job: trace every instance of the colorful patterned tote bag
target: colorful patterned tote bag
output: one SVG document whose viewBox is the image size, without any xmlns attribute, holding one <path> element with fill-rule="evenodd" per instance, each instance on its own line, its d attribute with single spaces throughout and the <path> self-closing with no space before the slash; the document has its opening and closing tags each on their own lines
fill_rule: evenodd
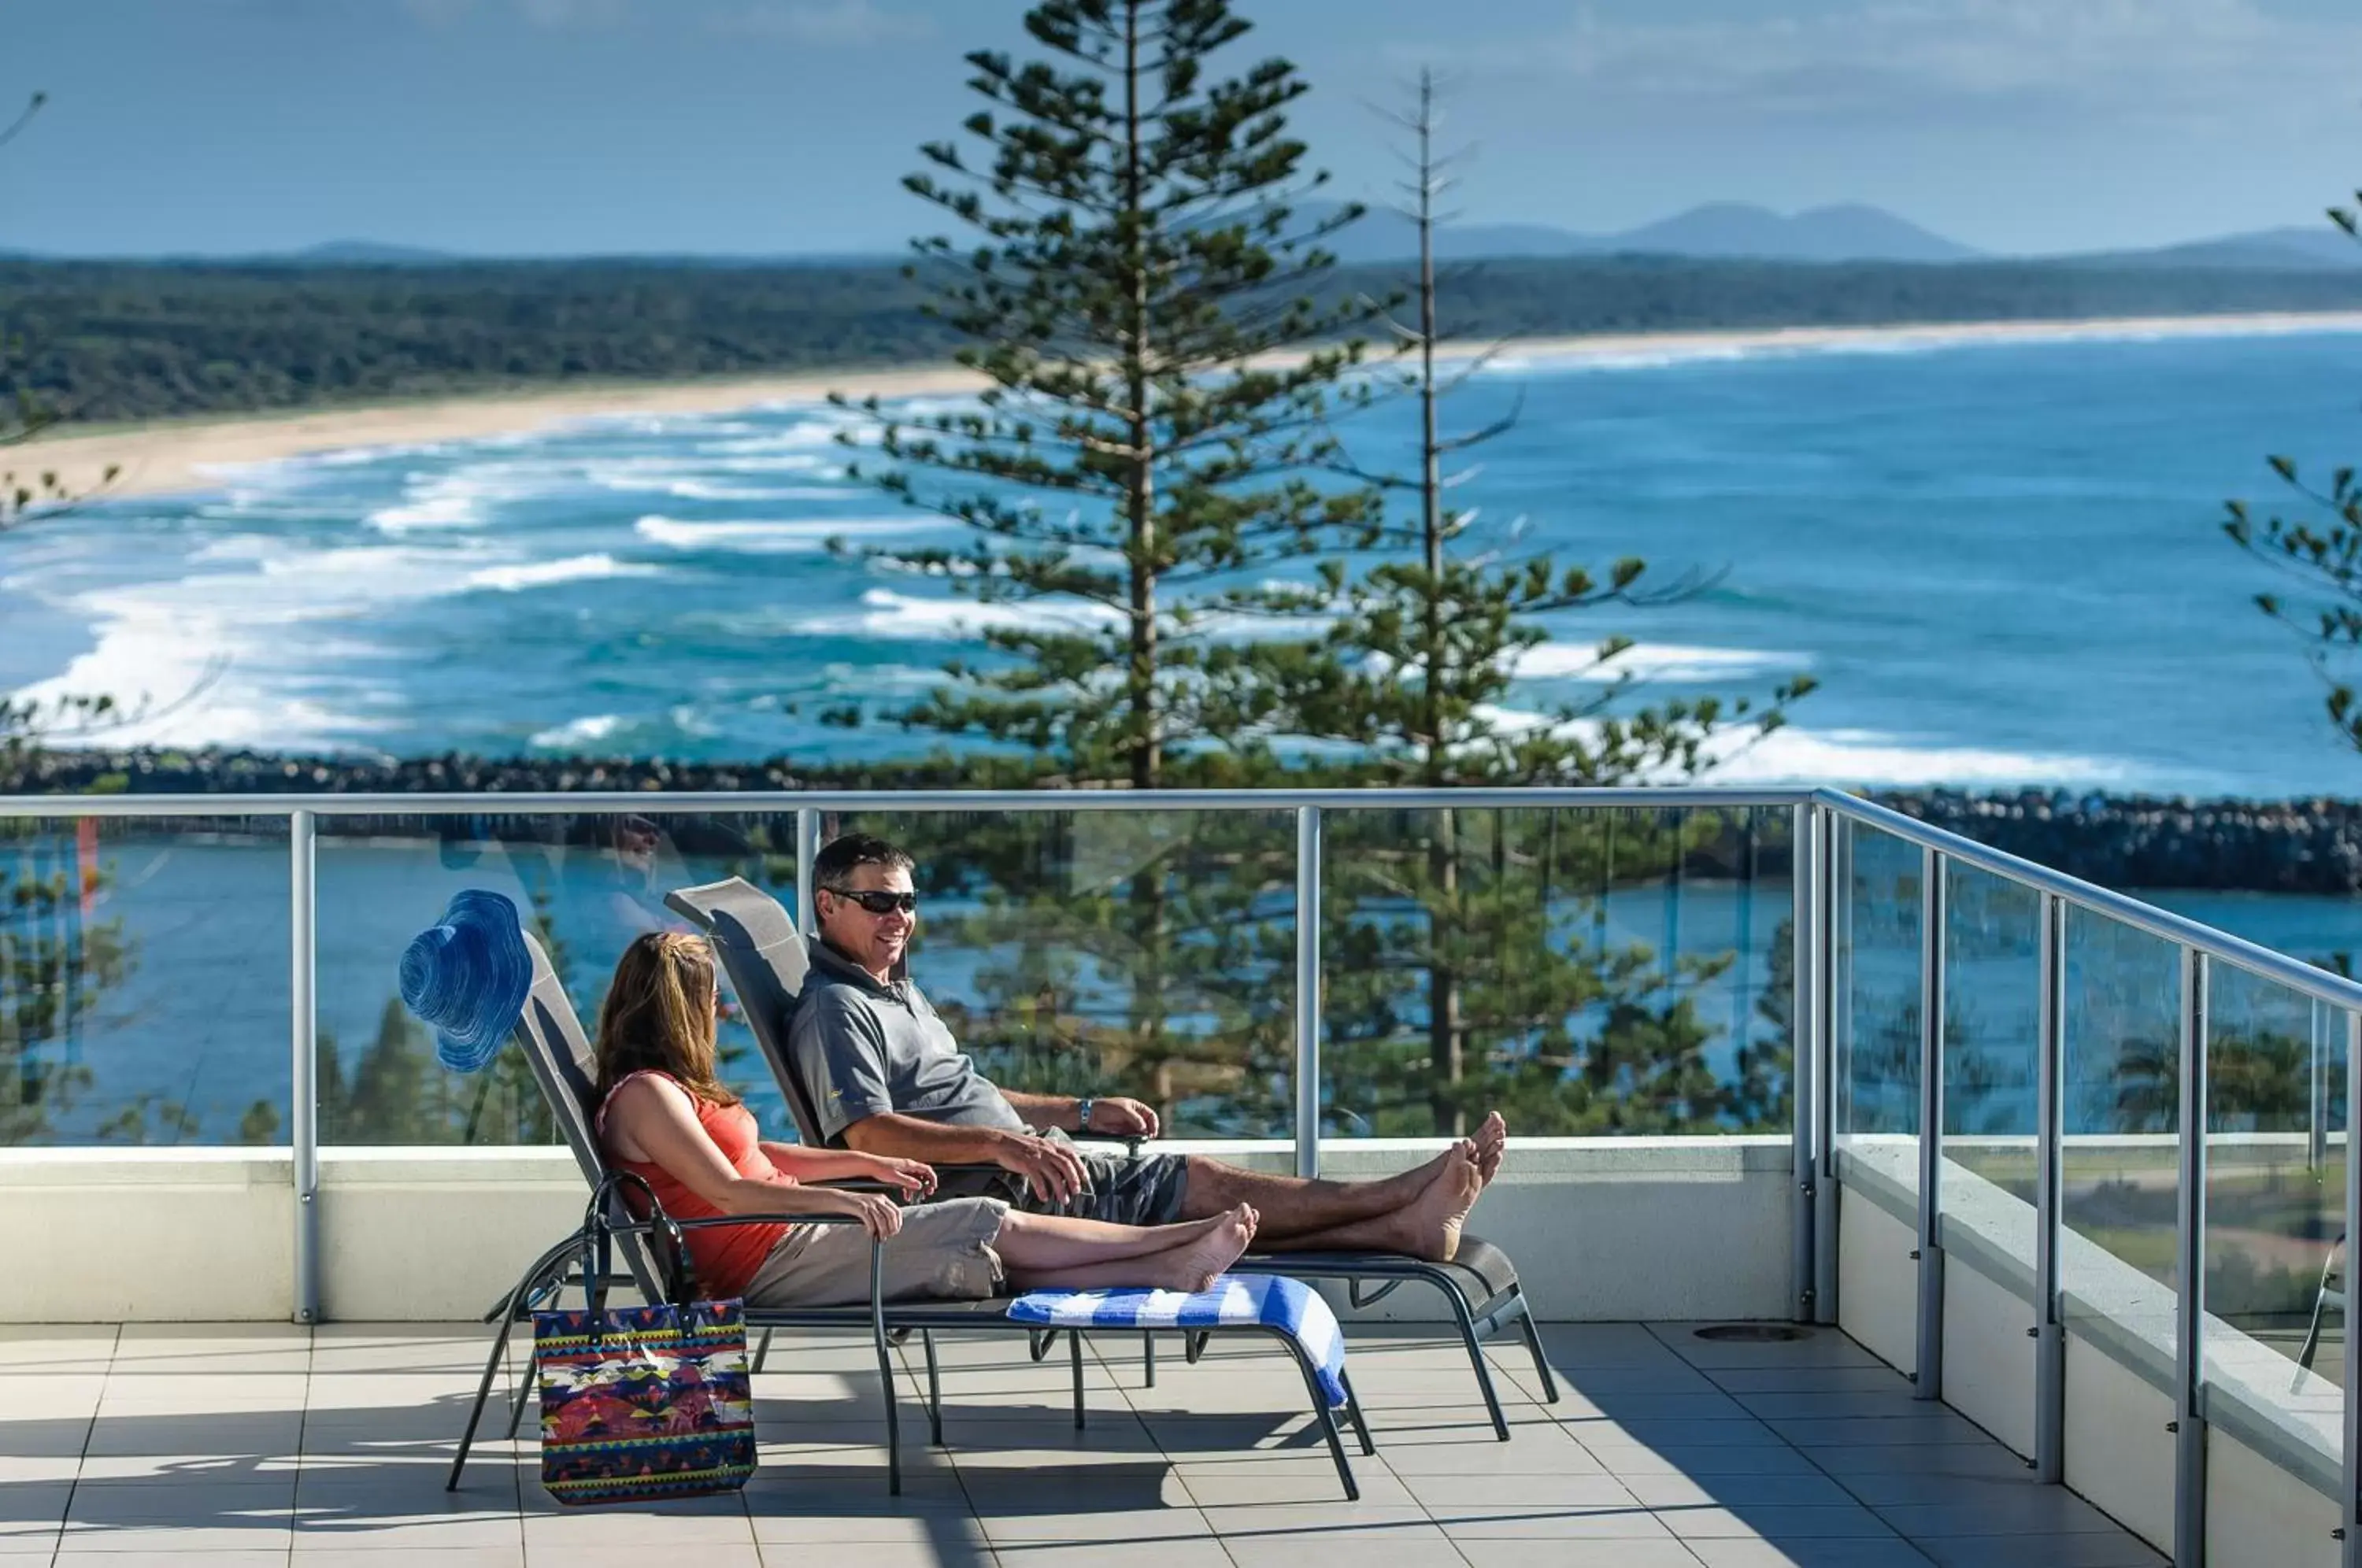
<svg viewBox="0 0 2362 1568">
<path fill-rule="evenodd" d="M 535 1312 L 535 1359 L 541 1410 L 543 1485 L 562 1505 L 609 1503 L 712 1493 L 740 1488 L 756 1468 L 756 1452 L 742 1301 L 698 1299 L 685 1240 L 643 1181 L 629 1173 L 613 1173 L 595 1192 L 583 1229 L 587 1309 Z M 674 1299 L 657 1306 L 605 1308 L 603 1300 L 613 1230 L 610 1201 L 626 1185 L 635 1185 L 646 1198 L 646 1236 L 668 1242 Z"/>
</svg>

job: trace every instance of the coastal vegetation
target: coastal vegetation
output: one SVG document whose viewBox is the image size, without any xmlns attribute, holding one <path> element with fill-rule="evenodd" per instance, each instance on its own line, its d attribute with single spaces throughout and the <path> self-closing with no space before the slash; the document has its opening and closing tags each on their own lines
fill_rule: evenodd
<svg viewBox="0 0 2362 1568">
<path fill-rule="evenodd" d="M 0 259 L 0 298 L 22 354 L 0 367 L 0 403 L 29 392 L 76 424 L 263 412 L 610 381 L 741 376 L 945 361 L 959 341 L 946 324 L 918 313 L 925 289 L 893 263 L 712 263 L 624 259 L 397 265 Z M 1615 256 L 1458 263 L 1439 282 L 1442 308 L 1472 337 L 2362 309 L 2362 271 L 2280 272 L 2085 262 L 1808 263 Z M 1339 267 L 1318 296 L 1334 302 L 1400 287 L 1399 267 Z"/>
<path fill-rule="evenodd" d="M 2326 714 L 2342 737 L 2362 751 L 2362 701 L 2349 670 L 2354 656 L 2362 649 L 2362 479 L 2353 462 L 2336 465 L 2323 480 L 2292 457 L 2275 455 L 2268 462 L 2299 512 L 2267 511 L 2261 518 L 2246 501 L 2228 502 L 2224 530 L 2238 547 L 2279 569 L 2297 584 L 2295 598 L 2270 591 L 2256 596 L 2258 610 L 2291 631 L 2323 683 Z M 2362 245 L 2362 191 L 2356 192 L 2354 207 L 2333 207 L 2328 217 L 2350 238 Z"/>
<path fill-rule="evenodd" d="M 120 918 L 95 914 L 111 875 L 86 848 L 95 835 L 85 831 L 61 841 L 41 832 L 37 823 L 0 823 L 0 1146 L 42 1140 L 94 1078 L 70 1046 L 108 989 L 125 979 L 136 959 Z M 13 454 L 59 420 L 55 408 L 22 375 L 28 359 L 17 325 L 0 315 L 0 377 L 10 382 L 0 416 L 0 527 L 5 533 L 35 507 L 54 513 L 79 499 L 54 474 L 17 463 Z M 12 769 L 62 735 L 88 740 L 116 712 L 111 697 L 71 694 L 44 703 L 0 692 L 0 772 Z M 0 147 L 19 136 L 47 105 L 47 94 L 36 92 L 16 119 L 0 132 Z M 150 1105 L 135 1100 L 123 1106 L 109 1126 L 127 1131 L 146 1128 Z M 160 1108 L 167 1123 L 175 1123 L 180 1111 L 169 1105 Z"/>
<path fill-rule="evenodd" d="M 1324 561 L 1312 582 L 1267 598 L 1265 608 L 1292 616 L 1291 635 L 1243 648 L 1220 676 L 1231 707 L 1330 783 L 1421 788 L 1617 784 L 1687 778 L 1711 767 L 1720 748 L 1776 729 L 1812 681 L 1802 675 L 1775 684 L 1767 698 L 1642 701 L 1619 662 L 1632 640 L 1610 624 L 1584 650 L 1574 628 L 1603 616 L 1634 617 L 1694 592 L 1697 579 L 1656 582 L 1638 556 L 1596 566 L 1560 563 L 1451 502 L 1473 454 L 1517 425 L 1515 404 L 1456 426 L 1446 406 L 1492 355 L 1449 364 L 1465 331 L 1443 302 L 1435 248 L 1452 154 L 1436 145 L 1440 116 L 1432 77 L 1422 72 L 1408 109 L 1393 118 L 1407 140 L 1401 216 L 1418 238 L 1418 269 L 1407 303 L 1384 323 L 1403 354 L 1380 389 L 1416 408 L 1418 434 L 1403 464 L 1352 457 L 1343 476 L 1374 491 L 1374 525 L 1362 558 Z M 1495 1105 L 1536 1132 L 1663 1132 L 1697 1125 L 1760 1126 L 1783 1116 L 1784 1063 L 1772 1073 L 1741 1047 L 1739 1071 L 1727 1082 L 1705 1061 L 1719 1035 L 1697 1015 L 1696 986 L 1728 970 L 1736 955 L 1684 955 L 1605 936 L 1586 889 L 1612 886 L 1616 860 L 1649 877 L 1736 830 L 1751 850 L 1759 825 L 1749 813 L 1473 812 L 1445 805 L 1416 812 L 1339 813 L 1332 828 L 1322 948 L 1339 958 L 1324 988 L 1328 1040 L 1357 1071 L 1335 1075 L 1336 1113 L 1385 1135 L 1464 1134 Z M 1591 694 L 1537 713 L 1506 711 L 1520 668 L 1552 641 L 1570 647 Z"/>
<path fill-rule="evenodd" d="M 963 547 L 879 554 L 883 564 L 942 580 L 966 598 L 1024 607 L 898 719 L 908 727 L 1021 756 L 992 770 L 1149 790 L 1192 782 L 1252 782 L 1282 769 L 1242 670 L 1291 633 L 1294 594 L 1266 578 L 1275 567 L 1373 544 L 1378 499 L 1368 485 L 1321 482 L 1343 462 L 1331 418 L 1368 401 L 1354 376 L 1379 305 L 1336 286 L 1326 238 L 1361 215 L 1350 205 L 1300 217 L 1301 204 L 1325 182 L 1286 120 L 1308 88 L 1287 61 L 1267 58 L 1216 77 L 1252 27 L 1222 0 L 1042 0 L 1024 17 L 1039 60 L 979 51 L 967 56 L 981 108 L 963 122 L 966 143 L 928 143 L 909 186 L 966 232 L 916 242 L 927 316 L 956 335 L 955 360 L 989 382 L 976 408 L 909 415 L 871 402 L 847 444 L 877 446 L 854 469 L 899 500 L 967 525 Z M 1286 1006 L 1270 986 L 1268 889 L 1287 863 L 1268 823 L 1213 815 L 1129 821 L 1093 834 L 1112 876 L 1076 877 L 1071 823 L 926 823 L 915 845 L 933 891 L 966 884 L 975 937 L 997 928 L 1017 950 L 983 970 L 966 1012 L 971 1038 L 1036 1063 L 1044 1079 L 1093 1067 L 1165 1109 L 1219 1088 L 1236 1125 L 1270 1122 L 1286 1063 Z"/>
<path fill-rule="evenodd" d="M 967 547 L 881 554 L 891 566 L 1030 613 L 986 632 L 992 657 L 948 668 L 944 684 L 894 717 L 908 728 L 999 747 L 974 776 L 1151 790 L 1179 784 L 1611 784 L 1687 777 L 1710 767 L 1726 728 L 1769 729 L 1809 683 L 1783 683 L 1761 708 L 1706 697 L 1639 706 L 1612 669 L 1631 639 L 1606 627 L 1592 650 L 1599 696 L 1526 721 L 1499 713 L 1519 663 L 1550 639 L 1541 617 L 1645 609 L 1692 586 L 1650 587 L 1642 560 L 1576 567 L 1472 531 L 1473 515 L 1446 504 L 1455 456 L 1508 427 L 1497 419 L 1456 435 L 1442 425 L 1447 309 L 1432 259 L 1439 177 L 1429 90 L 1409 117 L 1421 263 L 1411 287 L 1341 288 L 1321 241 L 1361 215 L 1350 205 L 1299 226 L 1295 204 L 1319 184 L 1284 116 L 1306 89 L 1283 60 L 1202 86 L 1205 61 L 1251 30 L 1221 0 L 1044 0 L 1026 19 L 1048 62 L 973 54 L 983 165 L 940 143 L 911 186 L 977 234 L 919 243 L 935 318 L 960 335 L 956 359 L 991 382 L 979 408 L 906 416 L 868 403 L 872 428 L 845 434 L 888 494 L 969 525 Z M 1613 863 L 1640 877 L 1732 828 L 1720 815 L 1444 811 L 1337 817 L 1322 942 L 1343 958 L 1323 1000 L 1342 1063 L 1327 1102 L 1341 1122 L 1395 1136 L 1462 1132 L 1494 1104 L 1534 1132 L 1657 1131 L 1768 1123 L 1784 1114 L 1784 1070 L 1734 1095 L 1716 1079 L 1692 995 L 1733 958 L 1688 960 L 1589 934 Z M 1172 1125 L 1238 1135 L 1286 1125 L 1295 837 L 1271 818 L 1185 815 L 1089 826 L 1057 819 L 907 823 L 928 893 L 969 907 L 953 939 L 996 949 L 959 1008 L 966 1038 L 1017 1065 L 1021 1088 L 1098 1081 L 1151 1099 Z M 1332 421 L 1378 397 L 1414 402 L 1423 435 L 1403 469 L 1348 450 Z M 1385 333 L 1409 355 L 1356 379 L 1371 331 Z M 1311 558 L 1309 578 L 1275 573 Z"/>
</svg>

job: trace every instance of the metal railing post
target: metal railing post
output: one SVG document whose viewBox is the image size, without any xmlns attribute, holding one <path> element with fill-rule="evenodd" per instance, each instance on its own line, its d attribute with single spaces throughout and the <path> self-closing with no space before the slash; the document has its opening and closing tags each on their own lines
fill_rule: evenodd
<svg viewBox="0 0 2362 1568">
<path fill-rule="evenodd" d="M 1297 933 L 1295 1133 L 1297 1176 L 1308 1179 L 1318 1176 L 1321 1099 L 1320 1062 L 1321 1023 L 1321 935 L 1322 820 L 1319 806 L 1303 806 L 1297 811 Z"/>
<path fill-rule="evenodd" d="M 2059 1277 L 2062 1215 L 2063 1069 L 2066 1008 L 2066 907 L 2055 894 L 2041 895 L 2039 922 L 2036 1176 L 2036 1384 L 2035 1457 L 2037 1480 L 2049 1485 L 2062 1483 L 2065 1399 L 2064 1336 Z"/>
<path fill-rule="evenodd" d="M 796 813 L 796 917 L 799 933 L 809 938 L 815 929 L 814 888 L 814 865 L 820 846 L 820 813 L 815 808 L 800 808 Z"/>
<path fill-rule="evenodd" d="M 1820 993 L 1822 917 L 1817 810 L 1807 803 L 1794 809 L 1792 819 L 1792 995 L 1790 1000 L 1792 1054 L 1790 1090 L 1793 1121 L 1794 1236 L 1792 1298 L 1797 1323 L 1816 1321 L 1818 1248 L 1825 1243 L 1817 1229 L 1819 1066 L 1823 1033 Z"/>
<path fill-rule="evenodd" d="M 2356 1356 L 2351 1305 L 2341 1317 L 2345 1350 L 2342 1380 L 2342 1417 L 2341 1568 L 2362 1568 L 2362 1357 Z M 2362 1010 L 2344 1011 L 2345 1020 L 2346 1134 L 2343 1179 L 2344 1211 L 2341 1227 L 2346 1249 L 2346 1290 L 2349 1305 L 2354 1294 L 2351 1243 L 2362 1213 L 2362 1159 L 2357 1159 L 2356 1129 L 2362 1124 Z"/>
<path fill-rule="evenodd" d="M 319 1321 L 318 1153 L 316 1052 L 315 817 L 309 810 L 296 810 L 290 814 L 291 1055 L 291 1144 L 293 1193 L 292 1236 L 293 1322 L 310 1324 Z"/>
<path fill-rule="evenodd" d="M 1945 1280 L 1940 1236 L 1941 1208 L 1939 1185 L 1942 1158 L 1946 929 L 1946 858 L 1938 850 L 1923 850 L 1922 900 L 1922 966 L 1916 1350 L 1914 1397 L 1923 1401 L 1941 1398 Z"/>
<path fill-rule="evenodd" d="M 2204 1296 L 2203 1282 L 2207 1106 L 2208 966 L 2204 954 L 2186 945 L 2180 949 L 2181 988 L 2179 1112 L 2180 1166 L 2177 1213 L 2177 1296 L 2175 1411 L 2176 1454 L 2173 1562 L 2177 1568 L 2203 1568 L 2205 1549 L 2206 1457 L 2204 1423 L 2199 1411 L 2199 1384 L 2202 1373 Z"/>
<path fill-rule="evenodd" d="M 2320 1171 L 2326 1165 L 2328 1127 L 2330 1035 L 2333 1014 L 2319 999 L 2312 999 L 2309 1009 L 2311 1020 L 2309 1069 L 2308 1169 Z"/>
<path fill-rule="evenodd" d="M 1838 1323 L 1841 1231 L 1836 1144 L 1840 1034 L 1850 1026 L 1847 1000 L 1849 979 L 1838 958 L 1839 911 L 1850 872 L 1845 825 L 1833 812 L 1816 804 L 1819 901 L 1813 917 L 1818 930 L 1817 1033 L 1810 1043 L 1817 1056 L 1814 1070 L 1816 1097 L 1815 1125 L 1816 1166 L 1815 1231 L 1817 1239 L 1815 1288 L 1816 1322 L 1828 1326 Z"/>
</svg>

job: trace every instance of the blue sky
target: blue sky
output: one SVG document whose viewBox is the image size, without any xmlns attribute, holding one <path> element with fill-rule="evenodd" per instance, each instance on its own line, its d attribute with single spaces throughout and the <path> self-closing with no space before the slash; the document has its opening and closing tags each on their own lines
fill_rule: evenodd
<svg viewBox="0 0 2362 1568">
<path fill-rule="evenodd" d="M 960 53 L 1016 39 L 1017 0 L 6 0 L 0 7 L 0 96 L 49 89 L 51 109 L 0 158 L 0 248 L 79 254 L 254 251 L 357 237 L 487 254 L 840 251 L 890 248 L 933 219 L 897 186 L 920 141 L 949 133 L 968 111 Z M 1477 146 L 1459 203 L 1470 219 L 1620 229 L 1712 199 L 1792 208 L 1840 201 L 1871 201 L 1974 246 L 2019 253 L 2137 245 L 2315 220 L 2324 204 L 2362 183 L 2362 5 L 2351 0 L 1242 0 L 1260 28 L 1234 54 L 1286 53 L 1316 84 L 1298 121 L 1344 194 L 1374 193 L 1391 173 L 1386 131 L 1368 108 L 1423 62 L 1454 83 L 1452 137 Z"/>
</svg>

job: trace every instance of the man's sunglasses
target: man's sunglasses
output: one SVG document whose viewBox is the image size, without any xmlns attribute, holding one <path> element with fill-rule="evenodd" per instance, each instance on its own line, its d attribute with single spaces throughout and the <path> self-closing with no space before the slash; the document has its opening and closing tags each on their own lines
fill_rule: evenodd
<svg viewBox="0 0 2362 1568">
<path fill-rule="evenodd" d="M 863 891 L 833 887 L 822 889 L 836 897 L 855 902 L 870 914 L 881 917 L 897 911 L 907 915 L 915 911 L 918 898 L 913 891 L 896 892 L 878 890 Z"/>
</svg>

